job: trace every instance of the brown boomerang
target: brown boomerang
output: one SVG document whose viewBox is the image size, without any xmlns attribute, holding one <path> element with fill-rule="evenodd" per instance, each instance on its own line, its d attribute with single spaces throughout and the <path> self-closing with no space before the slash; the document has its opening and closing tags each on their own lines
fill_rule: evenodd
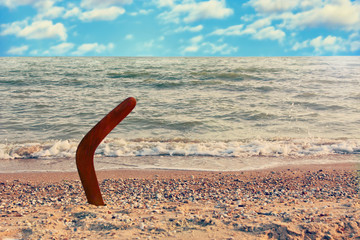
<svg viewBox="0 0 360 240">
<path fill-rule="evenodd" d="M 77 149 L 76 156 L 76 162 L 78 171 L 86 196 L 89 203 L 98 206 L 105 205 L 103 200 L 97 179 L 94 167 L 94 154 L 96 149 L 101 142 L 112 130 L 116 126 L 132 111 L 136 104 L 135 98 L 129 97 L 121 103 L 110 112 L 87 133 L 82 140 L 79 145 Z"/>
</svg>

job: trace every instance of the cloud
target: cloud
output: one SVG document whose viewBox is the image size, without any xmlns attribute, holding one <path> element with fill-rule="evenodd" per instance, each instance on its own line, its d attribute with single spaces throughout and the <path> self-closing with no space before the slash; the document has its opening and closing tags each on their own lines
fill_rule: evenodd
<svg viewBox="0 0 360 240">
<path fill-rule="evenodd" d="M 286 35 L 286 33 L 279 29 L 276 29 L 272 26 L 267 27 L 259 29 L 256 29 L 263 26 L 265 26 L 269 23 L 266 21 L 262 21 L 264 22 L 256 22 L 252 24 L 245 28 L 243 24 L 231 26 L 227 28 L 223 29 L 218 29 L 209 34 L 211 35 L 230 36 L 235 36 L 250 35 L 255 39 L 260 40 L 267 39 L 274 40 L 278 40 L 280 43 Z"/>
<path fill-rule="evenodd" d="M 26 45 L 21 45 L 23 46 L 15 47 L 11 47 L 7 52 L 8 54 L 15 55 L 22 55 L 30 48 Z"/>
<path fill-rule="evenodd" d="M 259 16 L 267 16 L 271 19 L 281 21 L 283 22 L 278 27 L 290 29 L 302 29 L 316 27 L 323 27 L 332 29 L 335 28 L 341 28 L 347 30 L 360 30 L 360 1 L 342 0 L 304 0 L 306 1 L 294 0 L 290 1 L 284 0 L 252 0 L 246 4 L 252 6 L 257 12 Z"/>
<path fill-rule="evenodd" d="M 59 17 L 63 15 L 63 12 L 66 10 L 62 7 L 54 6 L 56 0 L 0 0 L 0 5 L 3 5 L 11 9 L 18 8 L 16 7 L 29 5 L 37 9 L 38 13 L 38 15 L 34 18 L 35 20 L 48 19 L 54 19 Z"/>
<path fill-rule="evenodd" d="M 186 47 L 183 51 L 183 53 L 193 52 L 197 52 L 199 50 L 199 46 L 190 46 Z"/>
<path fill-rule="evenodd" d="M 196 52 L 200 49 L 201 43 L 202 39 L 203 41 L 203 36 L 201 35 L 199 35 L 194 37 L 189 40 L 190 44 L 190 46 L 185 47 L 183 51 L 183 54 L 185 54 L 189 52 L 193 52 L 192 53 Z"/>
<path fill-rule="evenodd" d="M 79 55 L 81 56 L 86 54 L 90 52 L 100 53 L 111 50 L 114 48 L 114 44 L 112 43 L 108 43 L 110 44 L 106 45 L 95 43 L 85 43 L 87 44 L 83 44 L 78 47 L 77 50 L 72 53 L 74 55 Z"/>
<path fill-rule="evenodd" d="M 246 4 L 253 6 L 257 12 L 264 13 L 274 13 L 288 11 L 293 9 L 297 7 L 299 3 L 299 0 L 251 0 Z"/>
<path fill-rule="evenodd" d="M 61 40 L 65 41 L 67 37 L 66 29 L 62 23 L 53 24 L 53 22 L 49 20 L 34 21 L 30 26 L 26 20 L 24 21 L 14 22 L 10 24 L 3 24 L 2 27 L 4 29 L 1 33 L 1 35 L 15 35 L 18 37 L 23 37 L 27 39 L 37 39 L 54 38 L 58 38 Z"/>
<path fill-rule="evenodd" d="M 185 48 L 184 47 L 183 54 L 189 53 L 193 53 L 201 51 L 205 53 L 206 54 L 212 55 L 215 54 L 228 55 L 238 51 L 238 48 L 236 47 L 229 46 L 229 45 L 225 43 L 220 45 L 217 45 L 213 43 L 207 42 L 205 42 L 199 45 L 191 45 Z"/>
<path fill-rule="evenodd" d="M 50 51 L 49 52 L 54 55 L 63 55 L 71 50 L 74 46 L 74 44 L 72 43 L 68 43 L 64 42 L 66 43 L 62 43 L 55 46 L 50 47 Z"/>
<path fill-rule="evenodd" d="M 164 12 L 158 16 L 163 19 L 167 22 L 172 22 L 179 23 L 181 19 L 184 23 L 189 23 L 205 19 L 222 19 L 227 17 L 233 14 L 233 10 L 225 6 L 225 0 L 210 0 L 208 1 L 198 2 L 198 3 L 191 1 L 183 1 L 183 3 L 175 5 L 172 5 L 170 11 Z"/>
<path fill-rule="evenodd" d="M 325 4 L 324 6 L 315 8 L 305 11 L 294 14 L 290 14 L 284 17 L 284 26 L 291 29 L 313 27 L 342 28 L 346 30 L 360 30 L 360 3 L 356 2 L 352 2 L 348 0 L 342 0 L 329 4 Z"/>
<path fill-rule="evenodd" d="M 210 35 L 219 35 L 224 36 L 222 35 L 231 36 L 239 36 L 244 34 L 243 31 L 243 29 L 244 25 L 242 24 L 238 25 L 236 25 L 228 27 L 229 28 L 222 29 L 218 29 L 211 33 Z"/>
<path fill-rule="evenodd" d="M 203 40 L 203 36 L 201 35 L 194 37 L 190 39 L 190 41 L 192 44 L 196 44 L 202 41 Z"/>
<path fill-rule="evenodd" d="M 36 19 L 54 19 L 64 15 L 64 13 L 65 9 L 62 7 L 57 7 L 55 6 L 48 9 L 44 9 L 46 10 L 40 12 L 35 18 Z"/>
<path fill-rule="evenodd" d="M 126 40 L 132 40 L 134 36 L 131 34 L 127 34 L 125 37 Z"/>
<path fill-rule="evenodd" d="M 189 46 L 184 47 L 183 51 L 181 52 L 184 54 L 189 53 L 193 53 L 201 51 L 204 53 L 212 55 L 212 54 L 216 54 L 227 55 L 236 52 L 239 48 L 230 46 L 226 43 L 219 45 L 209 42 L 203 42 L 204 38 L 202 35 L 199 35 L 194 37 L 189 40 L 190 44 Z"/>
<path fill-rule="evenodd" d="M 35 39 L 54 38 L 58 38 L 64 41 L 65 41 L 67 37 L 66 30 L 63 24 L 59 23 L 53 24 L 52 21 L 46 20 L 42 20 L 44 21 L 38 21 L 34 22 L 30 25 L 21 30 L 17 35 L 28 39 Z"/>
<path fill-rule="evenodd" d="M 310 46 L 314 47 L 315 51 L 319 53 L 321 53 L 325 51 L 327 52 L 331 52 L 335 53 L 340 51 L 344 51 L 345 49 L 343 44 L 344 40 L 340 37 L 336 37 L 330 35 L 325 38 L 324 38 L 321 36 L 318 37 L 311 40 L 309 43 Z"/>
<path fill-rule="evenodd" d="M 254 38 L 260 40 L 267 39 L 274 40 L 278 40 L 280 43 L 286 35 L 282 30 L 276 29 L 272 26 L 270 26 L 262 29 L 254 34 L 253 35 Z"/>
<path fill-rule="evenodd" d="M 301 49 L 306 48 L 309 46 L 309 40 L 306 40 L 302 42 L 296 42 L 292 48 L 292 50 L 296 51 Z"/>
<path fill-rule="evenodd" d="M 63 18 L 67 19 L 66 18 L 74 17 L 78 17 L 80 16 L 82 12 L 81 11 L 78 7 L 74 7 L 70 10 L 66 11 L 66 12 L 63 16 Z"/>
<path fill-rule="evenodd" d="M 254 22 L 248 25 L 247 28 L 256 29 L 263 28 L 263 27 L 271 25 L 271 19 L 267 18 L 263 18 L 258 20 L 257 20 Z"/>
<path fill-rule="evenodd" d="M 20 6 L 29 5 L 33 5 L 38 2 L 40 1 L 38 0 L 0 0 L 0 5 L 2 5 L 12 9 L 17 7 Z"/>
<path fill-rule="evenodd" d="M 360 41 L 353 41 L 355 42 L 351 42 L 350 47 L 350 51 L 354 52 L 360 50 Z"/>
<path fill-rule="evenodd" d="M 24 28 L 28 25 L 28 21 L 26 20 L 22 20 L 24 21 L 17 21 L 12 23 L 6 24 L 2 24 L 1 27 L 2 28 L 1 35 L 16 35 Z"/>
<path fill-rule="evenodd" d="M 129 14 L 132 16 L 145 15 L 146 15 L 150 14 L 153 10 L 152 9 L 146 10 L 142 9 L 137 12 L 133 12 Z"/>
<path fill-rule="evenodd" d="M 82 0 L 81 3 L 81 7 L 88 9 L 101 8 L 106 8 L 112 6 L 121 6 L 127 4 L 131 4 L 132 2 L 132 0 Z"/>
<path fill-rule="evenodd" d="M 146 49 L 152 49 L 154 47 L 155 41 L 152 39 L 143 43 L 143 48 Z"/>
<path fill-rule="evenodd" d="M 340 52 L 348 50 L 346 49 L 354 42 L 347 41 L 340 37 L 333 36 L 331 35 L 326 36 L 328 37 L 319 36 L 315 38 L 301 42 L 296 42 L 293 47 L 292 50 L 296 51 L 301 49 L 308 48 L 313 48 L 316 54 L 323 54 L 329 52 L 334 54 Z"/>
<path fill-rule="evenodd" d="M 54 0 L 43 0 L 35 3 L 34 6 L 38 10 L 38 14 L 34 19 L 38 20 L 45 19 L 54 19 L 59 17 L 63 15 L 65 10 L 65 8 L 56 6 L 54 6 L 55 2 Z"/>
<path fill-rule="evenodd" d="M 179 32 L 183 32 L 187 31 L 194 32 L 198 32 L 202 30 L 203 29 L 203 25 L 199 24 L 201 25 L 193 26 L 195 27 L 186 26 L 177 28 L 177 29 L 174 31 L 178 33 Z"/>
<path fill-rule="evenodd" d="M 205 48 L 204 52 L 206 53 L 215 54 L 219 53 L 222 55 L 228 55 L 234 53 L 238 51 L 238 47 L 234 47 L 230 46 L 229 45 L 225 43 L 221 45 L 218 45 L 208 42 L 202 44 L 202 47 L 206 47 Z"/>
<path fill-rule="evenodd" d="M 80 20 L 85 21 L 92 21 L 97 20 L 110 21 L 115 19 L 120 15 L 124 14 L 125 10 L 123 8 L 112 6 L 114 7 L 99 9 L 95 9 L 90 11 L 84 12 L 79 16 Z"/>
<path fill-rule="evenodd" d="M 174 2 L 174 0 L 154 0 L 154 3 L 159 7 L 171 7 L 175 5 Z"/>
</svg>

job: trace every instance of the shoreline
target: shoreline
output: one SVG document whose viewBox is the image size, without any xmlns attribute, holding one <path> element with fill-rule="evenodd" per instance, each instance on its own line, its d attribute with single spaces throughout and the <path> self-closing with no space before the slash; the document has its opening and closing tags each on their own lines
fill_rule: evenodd
<svg viewBox="0 0 360 240">
<path fill-rule="evenodd" d="M 360 239 L 360 206 L 359 165 L 355 163 L 338 164 L 293 165 L 261 170 L 224 172 L 218 171 L 158 170 L 131 170 L 97 171 L 100 188 L 106 205 L 97 207 L 87 203 L 77 172 L 53 173 L 16 173 L 0 174 L 0 239 L 187 239 Z"/>
<path fill-rule="evenodd" d="M 295 164 L 263 169 L 235 171 L 219 171 L 197 170 L 184 170 L 162 169 L 126 169 L 104 170 L 96 170 L 97 177 L 99 182 L 105 179 L 122 178 L 134 178 L 153 179 L 155 175 L 161 178 L 167 178 L 188 177 L 192 175 L 203 176 L 220 173 L 225 174 L 255 173 L 261 172 L 265 173 L 273 171 L 299 170 L 306 171 L 316 171 L 321 169 L 354 170 L 360 170 L 360 163 L 347 162 L 346 163 L 322 164 L 313 164 L 297 165 Z M 27 181 L 36 183 L 43 182 L 48 182 L 55 183 L 53 182 L 80 180 L 77 171 L 66 172 L 60 171 L 52 172 L 30 172 L 8 173 L 0 173 L 0 182 L 17 180 L 22 181 Z"/>
</svg>

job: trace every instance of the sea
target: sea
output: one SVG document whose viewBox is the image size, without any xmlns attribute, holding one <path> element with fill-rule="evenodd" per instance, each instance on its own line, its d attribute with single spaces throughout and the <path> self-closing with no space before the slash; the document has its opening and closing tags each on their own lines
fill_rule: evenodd
<svg viewBox="0 0 360 240">
<path fill-rule="evenodd" d="M 349 162 L 360 163 L 360 56 L 348 57 L 4 57 L 0 58 L 0 173 L 58 171 L 76 171 L 75 157 L 77 146 L 86 133 L 111 110 L 128 97 L 135 97 L 138 105 L 100 144 L 95 153 L 95 169 L 164 169 L 238 171 L 292 165 L 338 163 Z"/>
</svg>

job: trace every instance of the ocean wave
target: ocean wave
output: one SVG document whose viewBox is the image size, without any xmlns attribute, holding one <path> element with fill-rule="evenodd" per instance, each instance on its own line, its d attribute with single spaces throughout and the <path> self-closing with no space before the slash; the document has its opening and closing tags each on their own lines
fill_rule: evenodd
<svg viewBox="0 0 360 240">
<path fill-rule="evenodd" d="M 137 78 L 148 77 L 157 76 L 153 73 L 144 71 L 127 71 L 123 72 L 115 72 L 107 73 L 107 77 L 112 78 Z"/>
<path fill-rule="evenodd" d="M 215 79 L 228 80 L 239 81 L 247 79 L 259 79 L 259 78 L 253 75 L 245 73 L 239 72 L 232 72 L 214 71 L 194 71 L 189 73 L 194 77 L 198 78 L 202 80 L 211 79 Z"/>
<path fill-rule="evenodd" d="M 240 157 L 263 156 L 271 157 L 292 156 L 296 157 L 307 156 L 319 156 L 335 154 L 360 154 L 360 140 L 356 139 L 323 139 L 319 138 L 297 139 L 267 139 L 230 141 L 209 141 L 185 139 L 178 138 L 172 139 L 166 139 L 147 138 L 130 140 L 120 139 L 109 139 L 100 144 L 95 153 L 99 157 L 145 156 L 197 156 L 220 157 Z M 43 143 L 5 144 L 0 144 L 0 159 L 27 159 L 31 158 L 40 159 L 73 158 L 75 157 L 78 141 L 71 140 Z"/>
</svg>

